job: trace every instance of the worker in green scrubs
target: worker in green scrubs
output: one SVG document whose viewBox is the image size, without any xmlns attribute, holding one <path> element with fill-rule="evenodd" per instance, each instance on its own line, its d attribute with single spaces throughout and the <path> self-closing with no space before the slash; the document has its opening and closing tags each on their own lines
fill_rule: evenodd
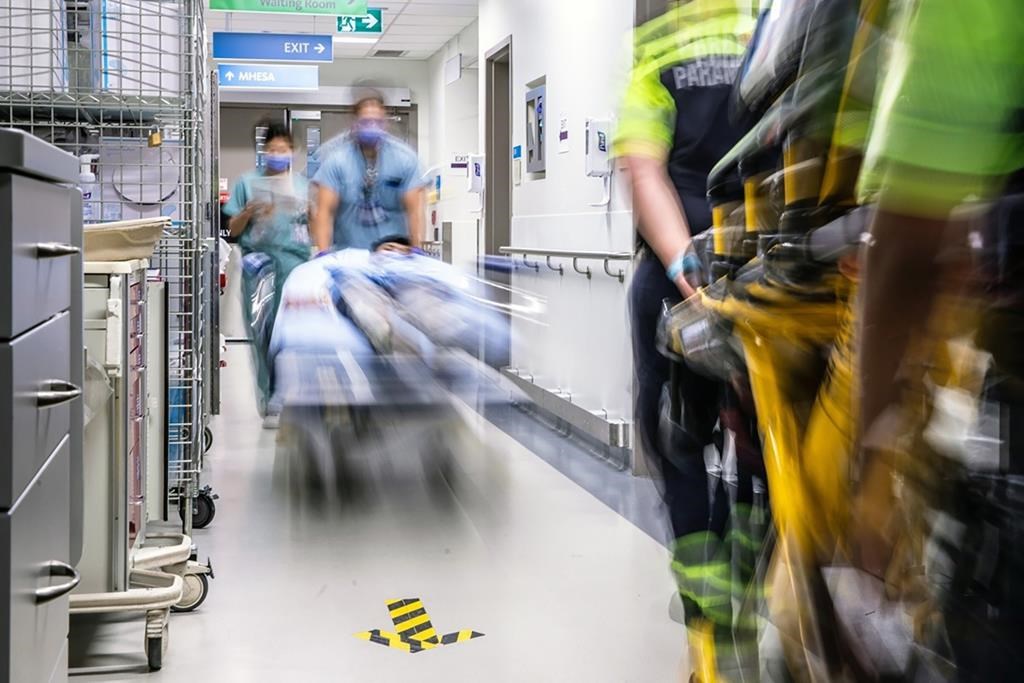
<svg viewBox="0 0 1024 683">
<path fill-rule="evenodd" d="M 274 293 L 269 312 L 265 310 L 260 317 L 270 321 L 261 330 L 254 330 L 253 347 L 256 360 L 261 409 L 273 423 L 275 410 L 270 404 L 272 393 L 272 369 L 268 365 L 266 352 L 284 284 L 292 270 L 310 259 L 311 251 L 308 229 L 308 182 L 301 175 L 292 173 L 293 140 L 287 128 L 278 124 L 263 125 L 265 130 L 264 149 L 261 167 L 240 177 L 234 186 L 230 199 L 222 211 L 230 217 L 229 232 L 242 248 L 244 262 L 255 260 L 248 257 L 263 253 L 273 263 Z M 250 303 L 260 298 L 258 289 L 261 282 L 245 267 L 243 277 L 246 323 L 253 328 L 256 308 Z"/>
</svg>

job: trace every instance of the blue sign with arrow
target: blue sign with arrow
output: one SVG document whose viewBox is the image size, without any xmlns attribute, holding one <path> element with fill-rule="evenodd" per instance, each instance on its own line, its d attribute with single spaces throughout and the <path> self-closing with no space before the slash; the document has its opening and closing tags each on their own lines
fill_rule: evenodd
<svg viewBox="0 0 1024 683">
<path fill-rule="evenodd" d="M 217 60 L 233 60 L 279 62 L 333 62 L 333 48 L 332 35 L 253 33 L 213 32 L 213 58 Z"/>
<path fill-rule="evenodd" d="M 319 67 L 315 65 L 272 65 L 250 64 L 218 64 L 218 80 L 220 89 L 249 90 L 317 90 L 319 86 Z"/>
</svg>

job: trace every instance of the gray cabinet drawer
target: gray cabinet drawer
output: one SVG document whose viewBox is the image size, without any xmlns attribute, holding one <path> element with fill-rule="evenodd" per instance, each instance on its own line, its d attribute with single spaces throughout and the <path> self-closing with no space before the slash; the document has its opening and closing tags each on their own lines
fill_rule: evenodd
<svg viewBox="0 0 1024 683">
<path fill-rule="evenodd" d="M 0 395 L 0 452 L 6 455 L 0 459 L 0 510 L 10 508 L 69 430 L 71 410 L 75 386 L 71 384 L 70 353 L 70 316 L 65 312 L 11 342 L 0 342 L 0 387 L 12 387 L 11 392 Z"/>
<path fill-rule="evenodd" d="M 71 305 L 71 259 L 81 257 L 72 246 L 72 193 L 77 190 L 22 176 L 0 173 L 0 260 L 5 266 L 0 272 L 0 339 L 11 339 Z"/>
<path fill-rule="evenodd" d="M 0 611 L 6 618 L 0 621 L 0 679 L 28 683 L 49 681 L 68 635 L 69 625 L 67 593 L 61 594 L 60 585 L 70 587 L 72 579 L 57 574 L 50 567 L 53 562 L 68 563 L 70 551 L 69 512 L 69 439 L 65 438 L 13 509 L 0 515 L 0 585 L 10 586 L 10 592 L 0 596 L 5 603 Z M 43 598 L 38 591 L 49 588 L 55 590 L 55 597 Z"/>
</svg>

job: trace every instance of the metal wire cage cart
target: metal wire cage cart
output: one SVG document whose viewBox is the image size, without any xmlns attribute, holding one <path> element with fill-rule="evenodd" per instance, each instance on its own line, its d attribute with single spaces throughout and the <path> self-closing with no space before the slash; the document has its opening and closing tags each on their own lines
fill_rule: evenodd
<svg viewBox="0 0 1024 683">
<path fill-rule="evenodd" d="M 201 487 L 202 458 L 212 439 L 206 421 L 216 402 L 219 342 L 215 318 L 216 274 L 214 139 L 216 120 L 206 49 L 203 0 L 0 0 L 0 126 L 22 129 L 79 157 L 82 167 L 83 216 L 86 223 L 165 217 L 171 219 L 150 262 L 150 278 L 163 283 L 166 294 L 166 390 L 163 397 L 167 439 L 160 459 L 147 455 L 153 465 L 163 460 L 164 520 L 181 518 L 183 534 L 191 536 L 195 511 L 199 527 L 211 519 L 213 494 Z"/>
</svg>

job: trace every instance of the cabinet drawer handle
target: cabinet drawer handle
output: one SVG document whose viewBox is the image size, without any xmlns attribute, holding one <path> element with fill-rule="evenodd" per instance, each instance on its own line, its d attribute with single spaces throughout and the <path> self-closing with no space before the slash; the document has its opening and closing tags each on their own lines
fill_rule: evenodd
<svg viewBox="0 0 1024 683">
<path fill-rule="evenodd" d="M 80 583 L 81 577 L 78 571 L 73 567 L 61 561 L 53 560 L 42 565 L 48 570 L 48 577 L 67 577 L 70 581 L 54 586 L 37 589 L 35 593 L 37 604 L 49 602 L 69 593 Z"/>
<path fill-rule="evenodd" d="M 80 397 L 83 393 L 81 388 L 69 382 L 62 380 L 50 380 L 43 383 L 49 386 L 49 390 L 40 391 L 35 394 L 38 406 L 43 408 L 56 406 L 70 401 Z"/>
<path fill-rule="evenodd" d="M 41 258 L 52 258 L 75 255 L 81 253 L 81 248 L 73 245 L 54 242 L 36 244 L 37 256 Z"/>
</svg>

